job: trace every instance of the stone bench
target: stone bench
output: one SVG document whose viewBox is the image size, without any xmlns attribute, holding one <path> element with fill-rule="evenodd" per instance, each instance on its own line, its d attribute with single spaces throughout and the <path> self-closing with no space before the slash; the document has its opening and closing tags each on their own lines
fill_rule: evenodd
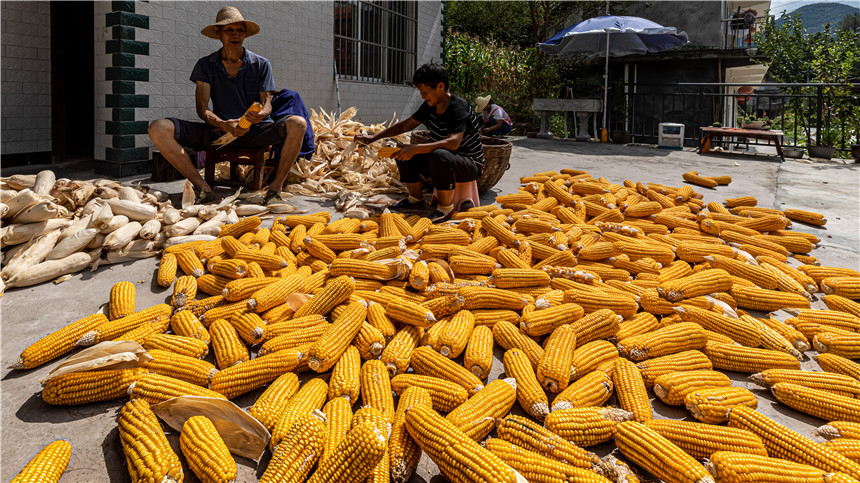
<svg viewBox="0 0 860 483">
<path fill-rule="evenodd" d="M 537 135 L 538 138 L 548 139 L 552 139 L 553 135 L 549 129 L 551 115 L 555 112 L 573 112 L 579 121 L 579 130 L 575 139 L 581 141 L 588 141 L 590 138 L 586 128 L 589 114 L 602 112 L 602 101 L 595 99 L 566 99 L 534 98 L 532 106 L 541 119 L 541 124 L 540 131 Z M 596 119 L 596 114 L 593 118 L 594 130 L 596 136 L 597 134 Z"/>
</svg>

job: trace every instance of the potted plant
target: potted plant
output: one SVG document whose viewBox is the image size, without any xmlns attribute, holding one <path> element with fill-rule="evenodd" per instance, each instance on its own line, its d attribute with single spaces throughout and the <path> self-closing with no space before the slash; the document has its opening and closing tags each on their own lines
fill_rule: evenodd
<svg viewBox="0 0 860 483">
<path fill-rule="evenodd" d="M 839 132 L 834 128 L 826 128 L 821 130 L 820 143 L 813 144 L 813 140 L 810 138 L 810 145 L 807 147 L 810 157 L 826 159 L 831 159 L 836 149 L 835 145 L 836 145 L 839 139 Z"/>
</svg>

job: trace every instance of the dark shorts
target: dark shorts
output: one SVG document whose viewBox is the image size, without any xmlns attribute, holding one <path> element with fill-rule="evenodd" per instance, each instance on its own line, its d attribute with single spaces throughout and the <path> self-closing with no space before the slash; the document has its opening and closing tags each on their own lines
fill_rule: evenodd
<svg viewBox="0 0 860 483">
<path fill-rule="evenodd" d="M 502 123 L 501 127 L 495 130 L 489 132 L 486 134 L 493 136 L 502 136 L 507 134 L 511 132 L 512 130 L 512 125 L 506 124 L 507 123 Z"/>
<path fill-rule="evenodd" d="M 397 161 L 401 181 L 405 183 L 420 182 L 420 175 L 428 176 L 432 179 L 434 187 L 438 190 L 453 190 L 456 183 L 473 181 L 478 179 L 482 171 L 483 165 L 472 159 L 446 149 L 437 149 L 430 153 L 419 154 L 407 161 Z"/>
<path fill-rule="evenodd" d="M 169 118 L 174 124 L 175 138 L 180 145 L 196 151 L 206 151 L 214 141 L 226 133 L 206 123 L 188 121 L 175 118 Z M 272 122 L 252 125 L 248 132 L 231 143 L 230 147 L 259 147 L 264 148 L 270 145 L 282 145 L 286 138 L 286 119 L 291 116 L 287 116 Z"/>
</svg>

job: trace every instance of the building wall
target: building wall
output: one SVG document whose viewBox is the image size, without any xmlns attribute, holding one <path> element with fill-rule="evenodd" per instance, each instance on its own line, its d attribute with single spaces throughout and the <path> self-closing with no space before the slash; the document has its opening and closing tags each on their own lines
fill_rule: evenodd
<svg viewBox="0 0 860 483">
<path fill-rule="evenodd" d="M 103 129 L 116 115 L 118 108 L 98 103 L 96 107 L 96 128 L 95 156 L 97 160 L 111 158 L 110 163 L 134 161 L 143 166 L 144 158 L 140 148 L 152 148 L 142 124 L 168 116 L 197 121 L 194 105 L 194 85 L 188 80 L 196 61 L 221 47 L 220 42 L 203 36 L 199 31 L 213 20 L 222 3 L 205 2 L 127 2 L 134 13 L 126 17 L 126 24 L 136 23 L 133 45 L 126 46 L 140 53 L 134 54 L 134 71 L 127 74 L 139 80 L 134 81 L 133 124 L 126 123 L 134 133 L 124 132 L 122 138 L 133 136 L 134 144 L 123 148 L 124 154 L 112 151 L 111 146 L 118 136 L 115 125 L 112 135 Z M 299 91 L 309 109 L 324 109 L 330 112 L 337 109 L 333 61 L 334 4 L 330 2 L 302 2 L 256 1 L 237 4 L 244 17 L 259 24 L 262 32 L 244 41 L 247 48 L 271 61 L 276 87 Z M 339 81 L 341 109 L 357 106 L 362 122 L 371 123 L 409 116 L 421 103 L 420 94 L 412 87 L 345 81 Z M 442 5 L 440 1 L 418 2 L 418 65 L 442 57 Z M 105 51 L 104 46 L 118 34 L 104 22 L 117 2 L 96 2 L 96 71 L 96 97 L 106 98 L 115 87 L 113 82 L 105 78 L 105 68 L 110 66 L 114 55 Z M 115 166 L 104 168 L 110 173 L 116 173 Z M 148 23 L 144 28 L 143 17 Z"/>
<path fill-rule="evenodd" d="M 723 40 L 721 21 L 723 10 L 723 2 L 712 0 L 687 2 L 675 1 L 636 1 L 630 2 L 624 15 L 642 17 L 653 21 L 665 26 L 674 26 L 679 31 L 685 31 L 688 35 L 691 45 L 720 48 Z"/>
<path fill-rule="evenodd" d="M 50 10 L 48 2 L 37 2 L 25 1 L 19 2 L 5 1 L 0 4 L 0 35 L 2 67 L 2 100 L 2 120 L 0 124 L 0 151 L 4 155 L 24 153 L 43 153 L 51 150 L 51 65 Z"/>
</svg>

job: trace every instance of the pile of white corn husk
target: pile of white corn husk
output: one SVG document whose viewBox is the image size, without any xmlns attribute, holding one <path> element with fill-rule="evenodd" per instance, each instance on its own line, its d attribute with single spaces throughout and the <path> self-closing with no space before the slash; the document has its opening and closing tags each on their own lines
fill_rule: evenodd
<svg viewBox="0 0 860 483">
<path fill-rule="evenodd" d="M 287 213 L 296 211 L 292 206 L 284 204 L 265 206 L 250 204 L 236 205 L 239 192 L 215 205 L 193 205 L 194 196 L 187 181 L 181 210 L 172 206 L 166 194 L 143 186 L 126 186 L 108 179 L 83 180 L 57 179 L 52 171 L 43 171 L 36 175 L 16 175 L 0 179 L 0 211 L 3 215 L 0 230 L 0 244 L 3 268 L 0 272 L 0 294 L 8 287 L 24 287 L 52 280 L 58 283 L 66 276 L 84 269 L 156 256 L 163 247 L 190 241 L 215 239 L 224 223 L 234 223 L 243 217 L 273 213 Z M 246 202 L 258 201 L 252 196 L 244 196 Z"/>
<path fill-rule="evenodd" d="M 296 183 L 289 186 L 288 190 L 293 193 L 310 196 L 334 197 L 340 193 L 347 191 L 368 195 L 387 193 L 404 192 L 404 186 L 398 179 L 399 175 L 395 160 L 377 156 L 380 147 L 409 143 L 409 134 L 404 134 L 368 145 L 356 145 L 352 138 L 358 133 L 375 134 L 396 122 L 394 118 L 387 123 L 365 125 L 354 119 L 358 111 L 356 107 L 351 107 L 338 116 L 333 113 L 311 110 L 311 121 L 315 136 L 316 151 L 310 160 L 300 158 L 293 167 L 289 181 Z"/>
</svg>

